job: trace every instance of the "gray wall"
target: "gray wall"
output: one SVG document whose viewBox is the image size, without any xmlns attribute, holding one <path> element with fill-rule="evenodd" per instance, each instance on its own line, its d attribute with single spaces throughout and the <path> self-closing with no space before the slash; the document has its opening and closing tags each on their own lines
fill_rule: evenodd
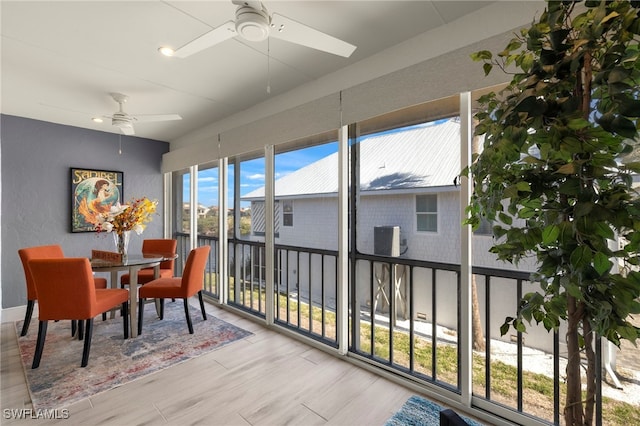
<svg viewBox="0 0 640 426">
<path fill-rule="evenodd" d="M 90 256 L 91 249 L 114 250 L 113 236 L 104 234 L 70 232 L 71 197 L 70 184 L 70 167 L 120 171 L 124 172 L 123 193 L 125 202 L 132 197 L 146 196 L 159 201 L 158 213 L 142 235 L 132 235 L 129 250 L 133 252 L 140 251 L 142 238 L 161 238 L 163 230 L 163 181 L 161 171 L 162 155 L 169 151 L 169 143 L 130 136 L 122 136 L 122 155 L 118 154 L 119 135 L 60 125 L 13 116 L 0 115 L 0 134 L 2 146 L 1 170 L 2 198 L 1 226 L 2 250 L 0 287 L 2 292 L 2 309 L 26 304 L 26 291 L 22 267 L 17 252 L 18 248 L 48 244 L 60 244 L 67 256 Z"/>
</svg>

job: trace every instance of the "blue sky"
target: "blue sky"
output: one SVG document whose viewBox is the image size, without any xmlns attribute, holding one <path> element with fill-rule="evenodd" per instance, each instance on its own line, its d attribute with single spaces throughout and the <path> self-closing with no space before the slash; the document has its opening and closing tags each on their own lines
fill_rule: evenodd
<svg viewBox="0 0 640 426">
<path fill-rule="evenodd" d="M 337 141 L 275 155 L 275 166 L 276 180 L 331 154 L 337 151 L 338 147 Z M 241 186 L 240 191 L 242 195 L 264 186 L 265 182 L 265 175 L 264 156 L 258 159 L 241 162 Z M 199 172 L 198 183 L 198 199 L 200 204 L 207 206 L 213 206 L 218 204 L 218 168 L 213 168 Z M 366 136 L 358 142 L 364 142 L 368 137 L 405 130 L 409 128 L 437 125 L 449 120 L 448 118 L 438 120 L 407 127 L 393 129 Z M 234 174 L 233 165 L 229 165 L 229 205 L 233 207 L 233 196 Z M 189 202 L 189 183 L 186 179 L 183 183 L 184 191 L 184 202 Z"/>
<path fill-rule="evenodd" d="M 279 154 L 275 158 L 276 179 L 280 178 L 331 154 L 337 151 L 337 142 L 326 144 Z M 241 162 L 241 186 L 240 191 L 242 195 L 264 186 L 265 182 L 265 174 L 264 157 L 258 159 Z M 198 172 L 198 195 L 199 203 L 208 206 L 218 205 L 218 168 L 213 168 Z M 232 164 L 229 168 L 229 204 L 232 205 L 233 201 L 234 169 Z M 189 185 L 188 180 L 183 181 L 184 195 L 184 202 L 189 202 Z"/>
</svg>

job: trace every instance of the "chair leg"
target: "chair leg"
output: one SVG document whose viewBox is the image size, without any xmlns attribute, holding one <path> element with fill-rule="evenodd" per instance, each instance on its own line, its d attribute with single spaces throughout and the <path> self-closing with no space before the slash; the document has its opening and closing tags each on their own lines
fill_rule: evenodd
<svg viewBox="0 0 640 426">
<path fill-rule="evenodd" d="M 76 334 L 77 328 L 77 321 L 75 320 L 71 320 L 71 334 L 73 338 Z"/>
<path fill-rule="evenodd" d="M 194 332 L 192 322 L 190 316 L 188 305 L 188 300 L 189 299 L 185 298 L 183 299 L 184 303 L 184 307 L 186 319 L 189 331 L 190 334 L 194 334 Z"/>
<path fill-rule="evenodd" d="M 159 301 L 160 308 L 159 317 L 160 320 L 163 320 L 164 316 L 164 298 L 160 298 Z"/>
<path fill-rule="evenodd" d="M 25 336 L 27 333 L 30 323 L 32 316 L 35 303 L 35 301 L 33 300 L 28 300 L 26 314 L 25 312 L 25 317 L 23 325 L 20 336 Z"/>
<path fill-rule="evenodd" d="M 207 317 L 204 305 L 202 291 L 199 291 L 198 294 L 200 304 L 203 320 L 207 320 Z"/>
<path fill-rule="evenodd" d="M 81 367 L 87 367 L 88 361 L 90 350 L 92 334 L 93 326 L 93 318 L 86 319 L 86 330 L 84 338 L 84 345 L 82 358 Z"/>
<path fill-rule="evenodd" d="M 141 298 L 139 301 L 138 316 L 138 335 L 142 335 L 142 329 L 143 319 L 144 315 L 143 314 L 145 302 L 146 299 Z"/>
<path fill-rule="evenodd" d="M 47 329 L 48 321 L 39 321 L 38 334 L 35 350 L 34 358 L 32 364 L 32 369 L 35 369 L 39 367 L 45 341 Z"/>
<path fill-rule="evenodd" d="M 84 328 L 84 320 L 78 320 L 78 340 L 83 340 Z"/>
<path fill-rule="evenodd" d="M 107 320 L 107 316 L 106 312 L 103 312 L 102 315 L 102 321 L 106 321 Z"/>
<path fill-rule="evenodd" d="M 129 316 L 128 312 L 129 310 L 129 306 L 128 302 L 123 302 L 121 309 L 121 314 L 123 318 L 124 335 L 124 339 L 128 339 L 129 337 Z"/>
</svg>

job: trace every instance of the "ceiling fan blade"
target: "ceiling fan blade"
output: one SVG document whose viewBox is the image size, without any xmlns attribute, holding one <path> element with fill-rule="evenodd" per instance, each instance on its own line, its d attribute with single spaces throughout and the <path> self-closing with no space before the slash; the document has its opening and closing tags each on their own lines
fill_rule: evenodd
<svg viewBox="0 0 640 426">
<path fill-rule="evenodd" d="M 270 36 L 276 38 L 322 51 L 345 57 L 349 57 L 356 48 L 356 46 L 295 21 L 277 13 L 272 13 L 272 27 L 270 32 Z"/>
<path fill-rule="evenodd" d="M 136 122 L 152 122 L 163 121 L 180 120 L 183 118 L 177 114 L 154 114 L 152 115 L 136 115 L 132 117 Z"/>
<path fill-rule="evenodd" d="M 222 25 L 206 33 L 191 41 L 174 51 L 173 56 L 181 58 L 184 58 L 235 36 L 236 32 L 234 21 L 228 21 Z"/>
<path fill-rule="evenodd" d="M 135 133 L 133 127 L 122 127 L 120 128 L 123 134 L 128 136 L 136 134 Z"/>
</svg>

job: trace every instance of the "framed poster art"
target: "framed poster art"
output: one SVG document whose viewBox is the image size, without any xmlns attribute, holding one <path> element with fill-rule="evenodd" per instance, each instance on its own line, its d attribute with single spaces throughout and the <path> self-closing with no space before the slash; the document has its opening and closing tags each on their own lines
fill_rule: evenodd
<svg viewBox="0 0 640 426">
<path fill-rule="evenodd" d="M 123 202 L 123 172 L 118 171 L 96 170 L 90 169 L 70 168 L 71 182 L 71 196 L 72 200 L 71 211 L 71 232 L 94 232 L 98 215 L 109 211 L 112 205 Z"/>
</svg>

